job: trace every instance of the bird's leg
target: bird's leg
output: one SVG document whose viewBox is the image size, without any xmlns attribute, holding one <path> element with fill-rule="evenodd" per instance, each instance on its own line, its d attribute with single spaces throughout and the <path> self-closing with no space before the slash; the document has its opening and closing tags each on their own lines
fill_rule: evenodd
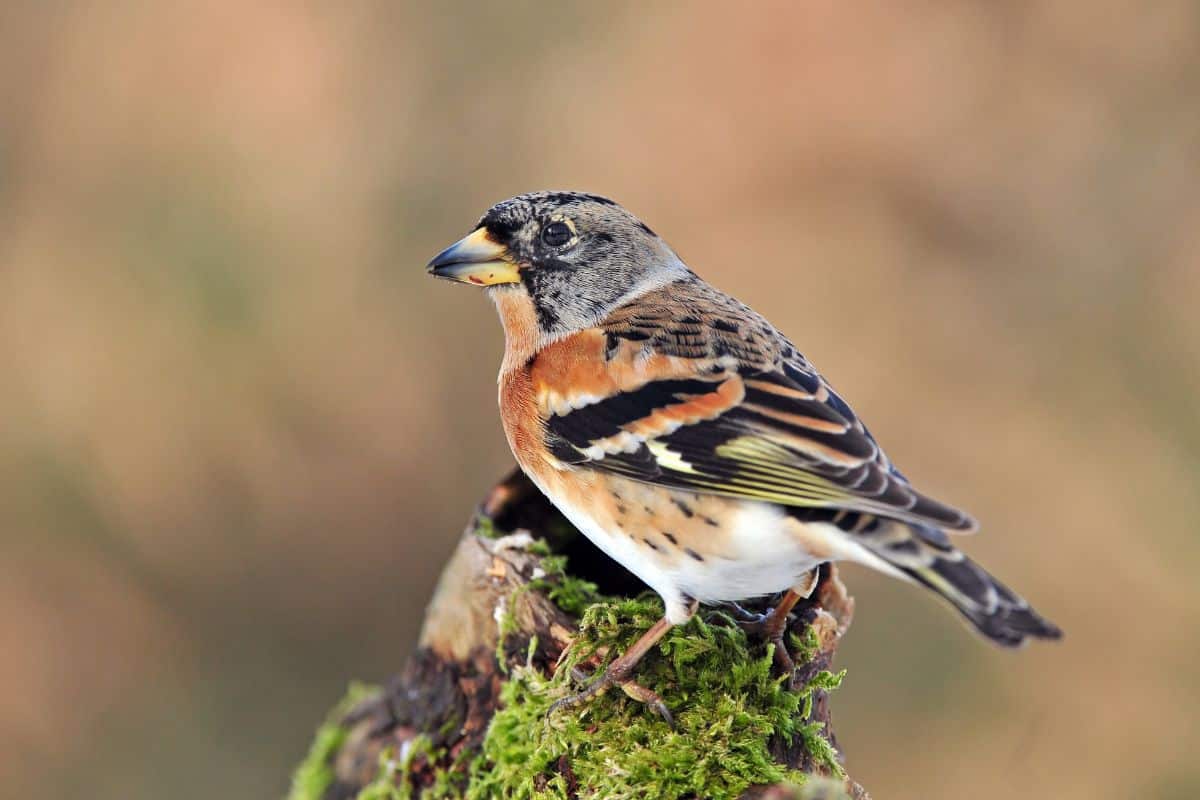
<svg viewBox="0 0 1200 800">
<path fill-rule="evenodd" d="M 777 667 L 786 674 L 791 675 L 795 668 L 795 664 L 784 642 L 783 634 L 787 627 L 788 615 L 798 602 L 809 597 L 816 587 L 819 579 L 819 568 L 814 568 L 807 573 L 802 581 L 786 591 L 770 611 L 762 615 L 753 615 L 735 604 L 735 612 L 739 617 L 739 624 L 748 631 L 760 635 L 763 640 L 774 645 L 774 660 Z"/>
<path fill-rule="evenodd" d="M 561 709 L 578 705 L 602 694 L 611 686 L 617 685 L 630 697 L 644 703 L 661 716 L 669 725 L 674 726 L 673 717 L 661 697 L 651 690 L 633 681 L 631 675 L 639 662 L 663 637 L 674 626 L 665 615 L 649 629 L 623 654 L 611 662 L 602 674 L 580 692 L 557 701 L 549 708 L 548 716 Z M 696 603 L 689 610 L 694 613 Z"/>
<path fill-rule="evenodd" d="M 788 589 L 779 601 L 763 618 L 760 629 L 764 640 L 774 645 L 774 660 L 777 667 L 786 674 L 790 675 L 794 670 L 795 664 L 788 651 L 782 635 L 786 629 L 788 616 L 795 605 L 802 597 L 795 589 Z"/>
<path fill-rule="evenodd" d="M 588 701 L 602 694 L 611 686 L 618 684 L 627 695 L 646 704 L 673 726 L 673 719 L 665 704 L 657 694 L 633 681 L 630 676 L 642 657 L 657 644 L 672 626 L 665 616 L 649 629 L 624 653 L 610 663 L 603 673 L 580 692 L 557 701 L 550 707 L 548 715 L 552 715 L 558 710 L 575 706 Z"/>
</svg>

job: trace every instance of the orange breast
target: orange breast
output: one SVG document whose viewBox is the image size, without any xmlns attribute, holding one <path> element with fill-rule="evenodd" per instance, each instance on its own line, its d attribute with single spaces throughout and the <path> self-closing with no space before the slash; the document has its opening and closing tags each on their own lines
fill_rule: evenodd
<svg viewBox="0 0 1200 800">
<path fill-rule="evenodd" d="M 511 449 L 519 464 L 527 471 L 541 471 L 552 468 L 545 458 L 544 431 L 543 420 L 538 410 L 528 367 L 520 367 L 500 375 L 499 404 L 504 430 Z"/>
</svg>

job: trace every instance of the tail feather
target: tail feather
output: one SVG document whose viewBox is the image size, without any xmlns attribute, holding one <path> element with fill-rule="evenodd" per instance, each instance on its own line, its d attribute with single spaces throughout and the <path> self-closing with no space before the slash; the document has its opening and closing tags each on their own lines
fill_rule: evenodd
<svg viewBox="0 0 1200 800">
<path fill-rule="evenodd" d="M 788 509 L 792 516 L 804 523 L 817 523 L 827 521 L 817 514 L 832 514 L 827 520 L 875 558 L 863 562 L 892 574 L 906 577 L 930 589 L 954 607 L 980 634 L 1000 646 L 1019 647 L 1031 638 L 1056 640 L 1062 638 L 1062 632 L 1057 626 L 1034 611 L 1027 602 L 955 547 L 944 530 L 930 525 L 918 524 L 882 517 L 822 509 Z"/>
<path fill-rule="evenodd" d="M 860 542 L 894 569 L 931 590 L 947 601 L 985 637 L 1001 646 L 1018 647 L 1030 638 L 1059 639 L 1063 634 L 1058 627 L 1035 612 L 1027 602 L 956 548 L 941 530 L 927 526 L 889 521 L 857 533 Z"/>
<path fill-rule="evenodd" d="M 895 566 L 914 580 L 932 590 L 950 603 L 984 636 L 999 645 L 1007 647 L 1020 647 L 1029 638 L 1060 639 L 1063 631 L 1031 608 L 1027 602 L 977 564 L 957 550 L 935 553 L 927 565 L 919 566 L 892 562 Z"/>
</svg>

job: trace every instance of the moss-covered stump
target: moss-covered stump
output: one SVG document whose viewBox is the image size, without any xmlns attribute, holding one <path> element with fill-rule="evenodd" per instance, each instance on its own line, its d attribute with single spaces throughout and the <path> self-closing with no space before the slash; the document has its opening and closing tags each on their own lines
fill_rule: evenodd
<svg viewBox="0 0 1200 800">
<path fill-rule="evenodd" d="M 830 725 L 829 694 L 843 678 L 829 670 L 838 642 L 852 618 L 853 603 L 832 567 L 824 569 L 813 599 L 796 607 L 787 637 L 798 667 L 791 677 L 774 672 L 771 646 L 750 638 L 725 611 L 703 608 L 689 624 L 671 631 L 637 668 L 636 679 L 662 696 L 675 716 L 675 728 L 616 689 L 583 706 L 547 715 L 552 702 L 579 689 L 579 681 L 601 670 L 664 613 L 659 599 L 577 533 L 521 474 L 514 473 L 492 491 L 459 543 L 428 608 L 417 650 L 403 671 L 382 688 L 357 687 L 335 708 L 294 777 L 290 800 L 397 800 L 404 798 L 739 798 L 829 800 L 866 798 L 866 793 L 846 777 Z"/>
</svg>

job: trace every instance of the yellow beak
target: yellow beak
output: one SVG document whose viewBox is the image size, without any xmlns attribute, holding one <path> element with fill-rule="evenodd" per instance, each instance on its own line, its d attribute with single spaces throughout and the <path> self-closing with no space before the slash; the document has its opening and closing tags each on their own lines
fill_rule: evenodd
<svg viewBox="0 0 1200 800">
<path fill-rule="evenodd" d="M 507 248 L 491 239 L 486 227 L 481 227 L 432 258 L 428 265 L 429 273 L 442 278 L 484 286 L 519 282 L 518 266 L 510 260 Z"/>
</svg>

